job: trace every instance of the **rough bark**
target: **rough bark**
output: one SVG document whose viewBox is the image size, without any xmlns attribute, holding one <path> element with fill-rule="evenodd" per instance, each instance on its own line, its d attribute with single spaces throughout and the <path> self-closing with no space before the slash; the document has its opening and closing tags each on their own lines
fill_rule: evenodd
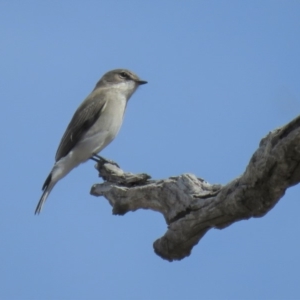
<svg viewBox="0 0 300 300">
<path fill-rule="evenodd" d="M 161 257 L 170 261 L 179 260 L 190 255 L 192 249 L 210 228 L 222 229 L 237 221 L 248 219 L 252 217 L 261 217 L 271 210 L 285 193 L 286 189 L 300 182 L 300 116 L 288 124 L 271 132 L 261 140 L 259 147 L 252 157 L 244 173 L 224 186 L 211 184 L 191 174 L 186 174 L 161 180 L 151 180 L 149 175 L 125 173 L 116 165 L 101 160 L 96 166 L 100 175 L 104 179 L 104 183 L 94 185 L 91 190 L 91 194 L 97 196 L 104 196 L 109 202 L 113 208 L 113 214 L 123 215 L 128 212 L 140 209 L 150 209 L 162 213 L 168 225 L 165 235 L 154 242 L 154 251 Z"/>
</svg>

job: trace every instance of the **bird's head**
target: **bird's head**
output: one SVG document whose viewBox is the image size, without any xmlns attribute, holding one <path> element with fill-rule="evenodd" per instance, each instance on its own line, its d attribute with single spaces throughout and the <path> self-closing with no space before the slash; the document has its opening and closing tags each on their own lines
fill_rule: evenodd
<svg viewBox="0 0 300 300">
<path fill-rule="evenodd" d="M 103 76 L 98 82 L 96 85 L 95 89 L 100 88 L 115 88 L 126 94 L 127 97 L 130 97 L 139 86 L 147 83 L 147 81 L 141 80 L 136 74 L 129 70 L 125 69 L 116 69 L 111 71 L 110 71 L 103 75 Z"/>
</svg>

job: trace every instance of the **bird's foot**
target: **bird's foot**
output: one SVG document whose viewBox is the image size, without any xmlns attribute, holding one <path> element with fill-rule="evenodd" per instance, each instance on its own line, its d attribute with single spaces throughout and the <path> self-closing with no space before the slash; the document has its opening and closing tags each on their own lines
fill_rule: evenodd
<svg viewBox="0 0 300 300">
<path fill-rule="evenodd" d="M 98 155 L 99 154 L 95 154 L 89 159 L 96 161 L 98 163 L 103 163 L 101 164 L 107 163 L 117 166 L 119 168 L 121 167 L 115 162 L 111 160 L 110 160 Z"/>
</svg>

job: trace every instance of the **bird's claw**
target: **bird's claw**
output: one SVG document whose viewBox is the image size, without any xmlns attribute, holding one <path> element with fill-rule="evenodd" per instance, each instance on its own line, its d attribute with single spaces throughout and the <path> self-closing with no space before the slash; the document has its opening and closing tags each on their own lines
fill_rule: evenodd
<svg viewBox="0 0 300 300">
<path fill-rule="evenodd" d="M 111 160 L 110 160 L 98 155 L 99 154 L 95 154 L 89 159 L 91 159 L 97 162 L 98 163 L 103 163 L 101 164 L 108 163 L 114 165 L 119 168 L 121 167 L 115 162 Z"/>
</svg>

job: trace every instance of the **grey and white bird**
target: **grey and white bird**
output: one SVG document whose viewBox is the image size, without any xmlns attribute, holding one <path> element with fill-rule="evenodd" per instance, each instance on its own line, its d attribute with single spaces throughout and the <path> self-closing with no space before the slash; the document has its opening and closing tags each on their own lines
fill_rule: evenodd
<svg viewBox="0 0 300 300">
<path fill-rule="evenodd" d="M 70 172 L 75 167 L 93 157 L 109 144 L 116 136 L 122 124 L 124 114 L 128 100 L 140 85 L 148 83 L 147 81 L 141 80 L 137 75 L 130 71 L 125 69 L 117 69 L 108 72 L 100 79 L 91 93 L 80 105 L 73 116 L 62 138 L 55 156 L 55 163 L 42 188 L 43 193 L 34 212 L 39 215 L 46 200 L 56 183 Z"/>
</svg>

